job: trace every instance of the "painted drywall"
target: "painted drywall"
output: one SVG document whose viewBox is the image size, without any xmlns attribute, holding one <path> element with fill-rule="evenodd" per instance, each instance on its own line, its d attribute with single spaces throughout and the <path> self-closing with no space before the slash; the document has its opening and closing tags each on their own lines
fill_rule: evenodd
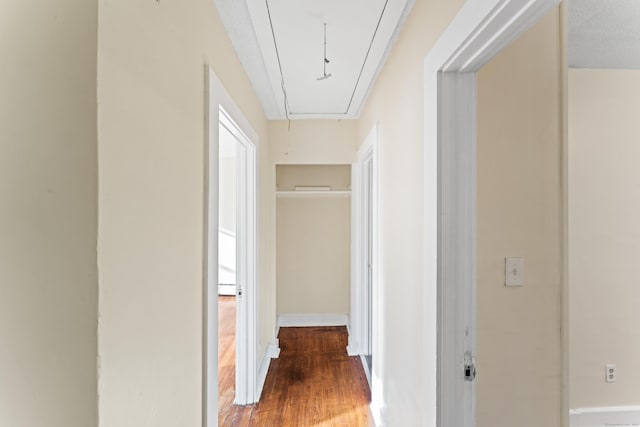
<svg viewBox="0 0 640 427">
<path fill-rule="evenodd" d="M 273 164 L 349 164 L 355 161 L 358 143 L 357 136 L 358 122 L 354 120 L 294 120 L 290 121 L 269 121 L 269 135 L 271 159 Z"/>
<path fill-rule="evenodd" d="M 274 172 L 268 167 L 267 124 L 259 102 L 225 33 L 212 0 L 156 1 L 99 0 L 98 86 L 100 215 L 98 256 L 100 269 L 99 380 L 100 426 L 143 426 L 166 427 L 203 425 L 203 294 L 205 199 L 205 64 L 209 64 L 249 121 L 258 136 L 259 244 L 259 358 L 275 333 L 275 223 Z"/>
<path fill-rule="evenodd" d="M 640 154 L 638 113 L 640 109 L 640 70 L 587 70 L 569 69 L 569 257 L 570 303 L 570 403 L 572 409 L 594 407 L 640 405 L 640 371 L 637 364 L 640 359 L 640 339 L 638 302 L 640 298 L 640 266 L 637 255 L 640 251 L 640 175 L 638 164 Z M 605 383 L 605 364 L 617 364 L 617 379 L 615 383 Z"/>
<path fill-rule="evenodd" d="M 96 251 L 97 237 L 97 146 L 96 116 L 97 0 L 63 0 L 52 2 L 29 0 L 8 0 L 0 3 L 0 88 L 0 231 L 0 425 L 15 427 L 88 427 L 97 425 L 97 331 L 98 285 Z"/>
<path fill-rule="evenodd" d="M 559 119 L 561 96 L 559 15 L 555 12 L 480 72 L 479 83 L 479 232 L 479 328 L 478 426 L 559 426 L 563 417 L 561 413 L 560 280 L 560 154 L 562 145 Z M 383 415 L 388 425 L 421 425 L 425 416 L 425 401 L 435 401 L 434 391 L 423 384 L 423 361 L 431 356 L 436 350 L 414 345 L 422 339 L 422 302 L 423 123 L 423 60 L 429 49 L 460 8 L 462 1 L 416 2 L 363 111 L 358 128 L 358 140 L 362 142 L 375 123 L 379 123 L 380 276 L 382 325 L 379 332 L 382 354 L 374 355 L 373 362 L 384 384 Z M 504 256 L 523 255 L 527 259 L 528 283 L 518 294 L 504 289 Z M 507 204 L 512 194 L 507 189 L 516 184 L 524 189 L 514 197 L 519 203 Z M 486 300 L 492 291 L 497 295 L 495 302 Z M 508 373 L 495 368 L 503 362 Z M 521 146 L 509 146 L 515 139 Z"/>
<path fill-rule="evenodd" d="M 477 426 L 560 426 L 568 415 L 562 413 L 562 264 L 562 131 L 561 114 L 562 68 L 560 52 L 559 12 L 554 10 L 482 69 L 478 76 L 478 216 L 477 221 L 478 339 Z M 520 288 L 505 288 L 505 258 L 519 255 L 525 259 L 525 285 Z"/>
<path fill-rule="evenodd" d="M 342 191 L 351 189 L 351 165 L 280 165 L 276 166 L 276 189 L 279 191 L 293 191 L 297 187 L 330 187 L 331 191 Z"/>
<path fill-rule="evenodd" d="M 278 199 L 277 203 L 276 263 L 277 275 L 278 314 L 349 314 L 350 261 L 350 198 L 294 199 Z M 293 120 L 293 121 L 269 121 L 269 136 L 271 163 L 274 171 L 280 167 L 276 185 L 283 190 L 291 190 L 295 185 L 318 186 L 327 185 L 342 189 L 350 185 L 350 174 L 345 174 L 344 167 L 355 161 L 357 152 L 357 120 Z M 309 170 L 307 165 L 322 165 L 321 170 Z M 310 238 L 319 246 L 315 249 L 308 243 Z M 308 249 L 303 251 L 296 250 L 296 244 Z M 334 168 L 328 165 L 342 165 Z"/>
<path fill-rule="evenodd" d="M 349 313 L 351 246 L 350 226 L 351 218 L 351 201 L 349 197 L 302 197 L 278 197 L 276 208 L 276 226 L 277 232 L 276 257 L 277 311 L 278 315 L 311 314 L 337 314 L 344 315 Z M 276 182 L 278 190 L 292 190 L 297 186 L 329 186 L 335 191 L 350 189 L 351 173 L 351 165 L 277 165 L 276 170 Z"/>
<path fill-rule="evenodd" d="M 373 356 L 374 370 L 380 373 L 380 379 L 384 384 L 384 400 L 383 415 L 388 425 L 396 426 L 422 425 L 427 416 L 424 402 L 436 400 L 431 391 L 424 384 L 424 361 L 427 355 L 424 346 L 415 344 L 422 342 L 423 324 L 422 290 L 423 210 L 424 74 L 424 58 L 465 1 L 436 0 L 432 1 L 416 1 L 410 14 L 372 90 L 359 120 L 357 140 L 360 145 L 378 121 L 379 233 L 380 248 L 379 259 L 380 316 L 381 320 L 378 336 L 382 353 Z"/>
<path fill-rule="evenodd" d="M 277 203 L 277 315 L 302 314 L 349 314 L 350 277 L 350 197 L 320 197 L 306 198 L 278 198 Z"/>
</svg>

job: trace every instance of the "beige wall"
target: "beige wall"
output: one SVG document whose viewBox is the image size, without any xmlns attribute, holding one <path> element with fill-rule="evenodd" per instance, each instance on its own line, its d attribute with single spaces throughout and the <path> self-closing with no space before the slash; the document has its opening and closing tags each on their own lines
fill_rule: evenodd
<svg viewBox="0 0 640 427">
<path fill-rule="evenodd" d="M 338 191 L 349 190 L 351 187 L 351 165 L 347 164 L 341 165 L 280 165 L 276 166 L 276 188 L 280 191 L 293 191 L 296 186 L 311 187 L 331 187 L 331 191 Z"/>
<path fill-rule="evenodd" d="M 271 161 L 275 164 L 348 164 L 355 161 L 357 149 L 357 121 L 353 120 L 292 120 L 291 122 L 285 121 L 269 121 L 269 134 Z"/>
<path fill-rule="evenodd" d="M 96 114 L 97 0 L 63 0 L 52 2 L 28 0 L 7 0 L 0 3 L 0 153 L 0 335 L 0 425 L 10 427 L 85 427 L 97 425 L 96 373 L 98 285 L 96 255 L 97 225 L 97 158 Z"/>
<path fill-rule="evenodd" d="M 640 172 L 638 161 L 640 157 L 640 123 L 637 116 L 640 111 L 640 70 L 586 70 L 570 69 L 569 74 L 569 192 L 570 208 L 569 212 L 570 324 L 570 402 L 571 408 L 640 405 L 640 341 L 638 304 L 640 297 L 638 253 L 640 249 Z M 617 364 L 617 383 L 605 384 L 605 364 Z"/>
<path fill-rule="evenodd" d="M 559 14 L 555 10 L 482 69 L 478 78 L 478 369 L 478 427 L 517 426 L 521 427 L 558 426 L 562 417 L 562 362 L 561 309 L 562 275 L 561 239 L 562 227 L 561 159 L 562 146 L 560 113 L 562 68 L 560 61 Z M 525 258 L 525 286 L 521 288 L 505 288 L 504 257 L 521 256 Z"/>
<path fill-rule="evenodd" d="M 350 197 L 299 197 L 295 198 L 277 198 L 277 314 L 349 314 L 350 277 L 350 258 L 351 254 L 350 239 Z"/>
<path fill-rule="evenodd" d="M 349 314 L 350 267 L 350 198 L 292 199 L 280 198 L 277 202 L 277 314 Z M 325 165 L 347 165 L 355 161 L 357 150 L 357 120 L 292 120 L 290 126 L 288 121 L 270 121 L 269 128 L 270 155 L 273 170 L 279 165 L 288 165 L 279 169 L 277 181 L 278 188 L 290 190 L 296 185 L 315 186 L 329 185 L 342 190 L 350 185 L 350 174 L 339 170 L 345 166 L 329 167 Z M 308 170 L 308 164 L 322 164 L 322 170 Z M 307 248 L 303 252 L 300 247 Z"/>
<path fill-rule="evenodd" d="M 385 388 L 385 415 L 388 425 L 395 426 L 421 425 L 425 416 L 425 401 L 428 393 L 423 382 L 423 346 L 415 345 L 422 341 L 423 325 L 420 320 L 424 311 L 422 305 L 423 195 L 424 59 L 430 49 L 463 4 L 462 0 L 438 1 L 417 1 L 363 109 L 358 125 L 358 143 L 362 143 L 375 123 L 379 121 L 379 140 L 380 266 L 379 285 L 382 293 L 380 310 L 383 322 L 378 333 L 383 354 L 374 355 L 374 364 L 383 361 L 385 368 L 381 373 Z"/>
<path fill-rule="evenodd" d="M 347 197 L 284 197 L 277 199 L 276 218 L 277 240 L 276 251 L 277 311 L 278 315 L 303 314 L 349 314 L 351 246 L 350 227 L 351 218 L 350 214 L 351 200 Z M 333 191 L 350 189 L 351 183 L 351 165 L 277 165 L 276 170 L 276 181 L 277 189 L 283 191 L 291 191 L 297 186 L 330 186 Z"/>
<path fill-rule="evenodd" d="M 203 348 L 203 257 L 205 126 L 205 64 L 210 64 L 252 125 L 260 139 L 258 147 L 259 177 L 259 225 L 260 341 L 262 352 L 275 331 L 274 239 L 275 210 L 273 173 L 268 166 L 267 125 L 261 107 L 226 35 L 211 0 L 156 1 L 99 0 L 99 44 L 98 67 L 100 205 L 99 247 L 100 285 L 100 378 L 99 382 L 100 424 L 105 427 L 146 426 L 202 426 Z"/>
<path fill-rule="evenodd" d="M 561 239 L 560 172 L 561 132 L 559 120 L 561 96 L 559 17 L 554 13 L 480 73 L 479 110 L 479 333 L 478 426 L 561 426 L 561 315 L 560 243 Z M 386 418 L 389 425 L 419 425 L 422 419 L 423 401 L 427 392 L 421 383 L 423 348 L 415 345 L 421 338 L 422 326 L 421 319 L 423 175 L 423 60 L 429 49 L 462 5 L 462 1 L 417 1 L 415 6 L 372 92 L 359 124 L 358 137 L 362 142 L 375 122 L 379 121 L 380 234 L 381 244 L 380 261 L 383 323 L 380 333 L 383 349 L 384 371 Z M 527 287 L 514 293 L 503 288 L 504 256 L 523 255 L 527 261 Z M 522 189 L 513 196 L 512 188 Z"/>
</svg>

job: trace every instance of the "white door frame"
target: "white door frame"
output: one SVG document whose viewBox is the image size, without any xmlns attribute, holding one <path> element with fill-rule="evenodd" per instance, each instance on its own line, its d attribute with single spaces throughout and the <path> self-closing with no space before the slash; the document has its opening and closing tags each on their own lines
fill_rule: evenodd
<svg viewBox="0 0 640 427">
<path fill-rule="evenodd" d="M 219 187 L 219 128 L 221 120 L 226 120 L 226 126 L 234 126 L 242 136 L 245 155 L 238 165 L 245 170 L 238 170 L 238 177 L 244 181 L 238 186 L 246 188 L 246 195 L 238 203 L 237 246 L 242 246 L 244 264 L 239 260 L 237 284 L 242 284 L 243 292 L 237 300 L 238 319 L 241 324 L 236 325 L 236 395 L 234 403 L 247 404 L 256 402 L 259 397 L 257 393 L 257 350 L 258 346 L 257 315 L 258 288 L 257 283 L 257 220 L 258 216 L 257 207 L 257 134 L 210 67 L 205 66 L 206 77 L 205 146 L 205 192 L 204 197 L 205 217 L 204 262 L 204 336 L 203 379 L 204 383 L 203 410 L 204 427 L 215 427 L 218 423 L 218 270 Z"/>
<path fill-rule="evenodd" d="M 256 153 L 255 146 L 248 137 L 223 106 L 219 106 L 219 125 L 225 127 L 236 139 L 236 286 L 236 359 L 235 380 L 236 386 L 234 404 L 243 405 L 255 402 L 256 375 L 257 367 L 255 363 L 249 363 L 252 359 L 250 351 L 255 352 L 256 346 L 250 345 L 257 340 L 255 329 L 249 326 L 255 323 L 256 285 L 256 168 Z"/>
<path fill-rule="evenodd" d="M 380 356 L 379 312 L 378 257 L 379 240 L 378 225 L 379 218 L 378 179 L 378 125 L 375 123 L 358 152 L 356 162 L 352 164 L 351 247 L 351 281 L 350 304 L 350 327 L 349 344 L 347 348 L 348 354 L 352 356 L 367 354 L 370 347 L 373 361 L 369 378 L 372 398 L 371 407 L 372 413 L 379 424 L 383 392 Z M 368 231 L 367 222 L 362 220 L 365 210 L 363 205 L 367 200 L 368 187 L 366 183 L 367 178 L 363 175 L 366 173 L 365 163 L 371 161 L 372 175 L 370 185 L 371 207 L 372 211 L 371 224 L 372 234 L 370 240 L 372 257 L 371 268 L 371 296 L 365 286 L 366 275 L 369 274 L 365 251 Z M 367 319 L 369 310 L 372 321 L 370 341 L 368 336 Z M 369 307 L 369 297 L 371 302 Z"/>
<path fill-rule="evenodd" d="M 476 113 L 477 106 L 476 74 L 482 66 L 545 15 L 559 0 L 468 0 L 425 58 L 425 190 L 425 251 L 424 274 L 425 349 L 426 361 L 424 383 L 430 386 L 424 424 L 442 427 L 475 427 L 475 382 L 464 380 L 465 357 L 475 365 L 476 341 Z"/>
</svg>

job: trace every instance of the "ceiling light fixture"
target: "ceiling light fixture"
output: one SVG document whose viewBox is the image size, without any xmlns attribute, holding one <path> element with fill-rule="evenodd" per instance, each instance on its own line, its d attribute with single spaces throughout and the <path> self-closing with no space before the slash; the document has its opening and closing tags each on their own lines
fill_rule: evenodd
<svg viewBox="0 0 640 427">
<path fill-rule="evenodd" d="M 327 75 L 326 69 L 326 65 L 331 62 L 327 59 L 326 48 L 326 33 L 327 25 L 328 24 L 324 23 L 324 49 L 323 70 L 323 76 L 317 78 L 318 81 L 324 80 L 329 78 L 333 74 L 329 73 Z"/>
</svg>

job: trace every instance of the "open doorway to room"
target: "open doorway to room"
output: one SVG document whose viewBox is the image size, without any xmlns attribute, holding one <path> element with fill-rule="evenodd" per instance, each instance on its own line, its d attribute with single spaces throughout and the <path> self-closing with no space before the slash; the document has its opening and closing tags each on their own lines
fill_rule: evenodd
<svg viewBox="0 0 640 427">
<path fill-rule="evenodd" d="M 256 162 L 255 147 L 249 138 L 224 109 L 220 106 L 218 122 L 218 276 L 217 290 L 218 310 L 218 418 L 222 424 L 234 405 L 244 405 L 256 402 L 256 365 L 255 361 L 256 333 L 256 218 Z"/>
<path fill-rule="evenodd" d="M 237 204 L 238 183 L 237 176 L 238 153 L 242 148 L 236 137 L 220 122 L 219 131 L 219 197 L 218 216 L 219 220 L 218 231 L 218 374 L 219 403 L 220 415 L 224 420 L 225 408 L 230 408 L 235 399 L 236 391 L 236 321 L 237 311 L 236 307 L 237 273 L 237 235 L 236 224 L 238 215 Z"/>
<path fill-rule="evenodd" d="M 351 331 L 348 351 L 350 355 L 359 355 L 372 393 L 372 406 L 376 407 L 376 394 L 381 388 L 381 383 L 374 384 L 373 378 L 379 378 L 378 369 L 373 366 L 378 343 L 377 328 L 378 305 L 377 290 L 377 216 L 377 124 L 370 132 L 359 151 L 356 161 L 353 166 L 352 180 L 353 184 L 352 207 L 352 272 L 351 295 Z"/>
<path fill-rule="evenodd" d="M 558 4 L 559 0 L 468 0 L 425 58 L 425 183 L 425 223 L 424 302 L 426 327 L 423 339 L 428 348 L 437 350 L 425 356 L 425 384 L 435 384 L 426 400 L 425 422 L 440 426 L 466 426 L 485 425 L 486 412 L 477 411 L 476 376 L 477 329 L 477 281 L 479 273 L 493 272 L 492 282 L 503 295 L 508 273 L 522 278 L 523 269 L 510 269 L 501 254 L 513 249 L 506 244 L 500 246 L 498 256 L 485 250 L 478 252 L 478 200 L 484 203 L 484 197 L 478 198 L 478 133 L 478 103 L 478 72 L 497 55 L 540 20 Z M 520 347 L 508 356 L 509 363 L 500 364 L 498 379 L 517 378 L 517 387 L 526 387 L 530 396 L 540 392 L 525 382 L 532 379 L 517 372 L 523 365 L 530 368 L 545 358 Z M 565 418 L 560 410 L 565 403 L 562 387 L 556 387 L 554 396 L 548 400 L 556 405 L 553 409 L 539 411 L 553 420 L 535 424 L 552 425 Z M 562 210 L 558 204 L 550 208 L 554 221 L 547 241 L 559 256 L 559 227 Z M 566 326 L 563 318 L 555 317 L 551 320 L 553 339 L 546 337 L 547 343 L 556 340 L 555 356 L 561 355 L 566 338 L 556 325 Z M 560 125 L 554 118 L 551 122 L 550 152 L 559 152 L 562 147 Z M 565 291 L 562 280 L 557 274 L 546 286 L 554 294 L 546 300 L 552 300 Z M 557 108 L 559 89 L 537 91 L 549 95 L 549 106 Z M 546 270 L 558 272 L 562 270 L 558 255 L 547 264 L 539 263 Z M 560 63 L 557 55 L 547 64 L 554 68 L 555 80 L 559 87 Z M 497 414 L 502 417 L 500 423 L 512 424 L 501 400 Z M 558 192 L 560 182 L 547 181 L 554 190 L 557 203 L 563 196 Z M 524 234 L 526 221 L 514 221 L 519 227 L 514 234 Z M 551 365 L 556 373 L 565 370 L 557 356 L 555 365 Z M 524 245 L 522 250 L 543 247 L 532 237 L 533 244 Z M 514 176 L 529 172 L 537 168 L 529 166 L 517 170 Z M 511 194 L 501 180 L 495 187 L 503 189 L 502 193 Z M 489 269 L 485 258 L 478 258 L 478 253 L 493 258 Z M 493 390 L 507 389 L 504 385 L 494 381 Z M 524 302 L 545 299 L 519 296 Z M 559 375 L 553 378 L 554 384 L 563 384 Z M 523 333 L 520 328 L 515 327 L 512 336 Z M 556 316 L 565 311 L 559 302 Z M 522 294 L 535 287 L 526 285 Z M 503 304 L 515 312 L 514 304 Z M 526 231 L 533 235 L 536 231 L 529 227 Z M 526 85 L 536 88 L 525 77 Z M 512 168 L 517 164 L 504 161 Z M 511 297 L 519 290 L 512 288 Z M 501 131 L 508 121 L 503 119 Z M 519 187 L 518 194 L 527 194 Z M 528 55 L 530 50 L 520 49 Z M 485 411 L 488 405 L 479 407 Z"/>
</svg>

